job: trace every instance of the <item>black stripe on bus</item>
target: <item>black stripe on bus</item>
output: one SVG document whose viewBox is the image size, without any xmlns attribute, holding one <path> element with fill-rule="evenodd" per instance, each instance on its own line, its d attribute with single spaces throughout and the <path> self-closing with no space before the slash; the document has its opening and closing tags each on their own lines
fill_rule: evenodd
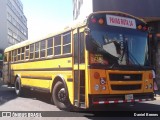
<svg viewBox="0 0 160 120">
<path fill-rule="evenodd" d="M 13 71 L 70 71 L 74 69 L 70 67 L 66 68 L 46 68 L 32 69 L 22 69 L 10 70 Z"/>
<path fill-rule="evenodd" d="M 31 76 L 21 76 L 21 78 L 25 78 L 34 79 L 47 80 L 52 80 L 52 78 L 50 77 L 43 77 Z"/>
</svg>

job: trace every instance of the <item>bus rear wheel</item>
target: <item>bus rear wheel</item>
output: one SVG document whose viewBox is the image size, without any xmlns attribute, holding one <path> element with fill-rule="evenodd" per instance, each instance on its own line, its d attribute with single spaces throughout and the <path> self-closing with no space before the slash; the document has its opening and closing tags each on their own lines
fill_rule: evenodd
<svg viewBox="0 0 160 120">
<path fill-rule="evenodd" d="M 59 109 L 66 110 L 70 110 L 70 104 L 68 96 L 66 92 L 66 90 L 63 83 L 60 81 L 58 81 L 53 88 L 52 94 L 52 98 L 54 103 Z"/>
<path fill-rule="evenodd" d="M 15 81 L 15 91 L 17 96 L 22 96 L 22 91 L 20 79 L 18 76 Z"/>
</svg>

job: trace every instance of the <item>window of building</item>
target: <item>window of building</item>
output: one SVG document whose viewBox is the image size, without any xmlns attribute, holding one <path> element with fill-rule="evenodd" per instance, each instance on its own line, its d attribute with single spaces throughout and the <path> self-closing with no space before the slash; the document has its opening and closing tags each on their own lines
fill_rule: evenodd
<svg viewBox="0 0 160 120">
<path fill-rule="evenodd" d="M 59 36 L 55 36 L 54 39 L 54 55 L 60 55 L 61 53 L 61 35 L 57 35 Z"/>
<path fill-rule="evenodd" d="M 72 34 L 68 33 L 64 35 L 63 36 L 63 54 L 70 53 L 71 53 L 71 35 Z"/>
<path fill-rule="evenodd" d="M 14 44 L 13 38 L 9 35 L 8 36 L 8 40 L 10 44 Z"/>
<path fill-rule="evenodd" d="M 13 25 L 16 26 L 16 21 L 13 17 L 12 22 L 13 20 Z"/>
<path fill-rule="evenodd" d="M 34 44 L 31 44 L 30 47 L 30 59 L 34 59 Z"/>
<path fill-rule="evenodd" d="M 47 56 L 49 56 L 53 55 L 53 38 L 49 38 L 47 41 Z"/>
<path fill-rule="evenodd" d="M 13 38 L 17 39 L 17 34 L 13 32 Z"/>
<path fill-rule="evenodd" d="M 46 49 L 46 40 L 43 40 L 39 43 L 41 43 L 40 48 L 40 56 L 41 58 L 45 57 Z"/>
<path fill-rule="evenodd" d="M 35 58 L 39 58 L 39 42 L 38 42 L 36 43 L 35 44 Z"/>
<path fill-rule="evenodd" d="M 10 0 L 8 0 L 8 5 L 11 9 L 12 7 L 12 2 L 11 4 Z"/>
<path fill-rule="evenodd" d="M 11 29 L 8 29 L 8 35 L 13 36 L 13 33 Z"/>
<path fill-rule="evenodd" d="M 9 12 L 7 17 L 10 22 L 12 22 L 12 17 Z"/>
</svg>

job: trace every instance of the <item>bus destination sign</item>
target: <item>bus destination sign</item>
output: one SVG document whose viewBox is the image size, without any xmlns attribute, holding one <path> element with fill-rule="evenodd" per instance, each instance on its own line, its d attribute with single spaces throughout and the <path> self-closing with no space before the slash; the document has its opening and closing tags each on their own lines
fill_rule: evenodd
<svg viewBox="0 0 160 120">
<path fill-rule="evenodd" d="M 111 15 L 106 15 L 107 25 L 115 26 L 129 28 L 136 29 L 136 24 L 135 19 L 128 18 L 119 16 Z"/>
</svg>

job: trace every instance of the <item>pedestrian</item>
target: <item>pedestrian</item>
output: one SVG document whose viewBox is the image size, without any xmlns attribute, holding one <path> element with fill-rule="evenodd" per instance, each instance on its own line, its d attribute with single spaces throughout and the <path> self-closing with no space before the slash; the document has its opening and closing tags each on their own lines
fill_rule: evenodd
<svg viewBox="0 0 160 120">
<path fill-rule="evenodd" d="M 158 86 L 157 85 L 155 72 L 156 71 L 152 70 L 153 80 L 153 82 L 154 94 L 156 97 L 156 91 L 158 91 Z"/>
</svg>

